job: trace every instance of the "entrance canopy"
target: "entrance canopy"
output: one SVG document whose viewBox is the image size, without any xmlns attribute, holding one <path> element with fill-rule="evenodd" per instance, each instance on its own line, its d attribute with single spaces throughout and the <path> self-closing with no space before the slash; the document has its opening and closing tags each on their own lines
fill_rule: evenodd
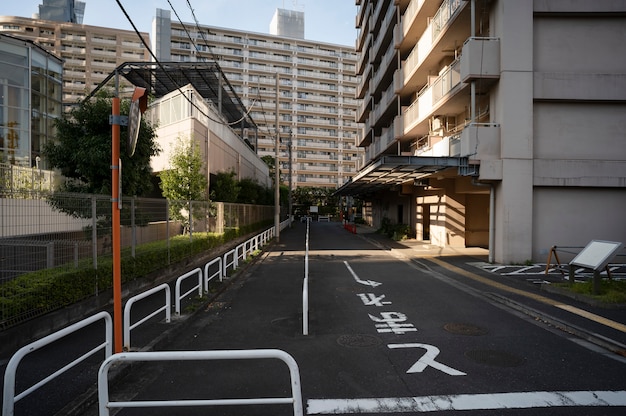
<svg viewBox="0 0 626 416">
<path fill-rule="evenodd" d="M 365 168 L 349 181 L 337 190 L 334 194 L 341 196 L 370 194 L 380 190 L 388 189 L 392 186 L 424 178 L 450 168 L 461 168 L 469 166 L 467 158 L 451 157 L 401 156 L 388 155 L 382 157 Z"/>
</svg>

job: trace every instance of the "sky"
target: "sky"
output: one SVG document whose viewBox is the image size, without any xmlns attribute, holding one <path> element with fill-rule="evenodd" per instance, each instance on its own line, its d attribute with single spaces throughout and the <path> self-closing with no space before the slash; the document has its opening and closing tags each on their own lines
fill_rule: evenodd
<svg viewBox="0 0 626 416">
<path fill-rule="evenodd" d="M 305 15 L 305 39 L 313 41 L 343 45 L 354 46 L 357 33 L 355 26 L 356 9 L 355 0 L 140 0 L 119 0 L 139 31 L 150 33 L 152 21 L 156 9 L 175 10 L 183 23 L 195 23 L 189 7 L 190 3 L 200 25 L 204 25 L 269 34 L 269 26 L 276 8 L 303 11 Z M 124 15 L 116 0 L 84 0 L 86 4 L 83 24 L 132 30 L 132 26 Z M 0 15 L 30 17 L 37 12 L 42 0 L 0 0 Z M 172 21 L 178 21 L 176 14 L 172 11 L 171 15 Z"/>
</svg>

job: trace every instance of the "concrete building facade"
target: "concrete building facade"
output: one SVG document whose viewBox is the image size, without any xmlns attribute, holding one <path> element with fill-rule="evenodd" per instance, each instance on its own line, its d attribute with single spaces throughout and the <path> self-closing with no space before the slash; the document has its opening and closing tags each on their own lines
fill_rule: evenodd
<svg viewBox="0 0 626 416">
<path fill-rule="evenodd" d="M 617 52 L 626 41 L 626 3 L 616 0 L 587 2 L 524 0 L 357 0 L 357 73 L 360 78 L 356 96 L 361 100 L 356 120 L 365 124 L 357 141 L 367 154 L 364 168 L 337 192 L 342 195 L 358 195 L 365 200 L 365 218 L 376 227 L 386 218 L 394 223 L 410 225 L 414 237 L 439 246 L 489 246 L 490 260 L 503 263 L 546 260 L 550 246 L 585 246 L 591 239 L 626 241 L 626 216 L 622 215 L 626 197 L 626 55 Z"/>
<path fill-rule="evenodd" d="M 8 16 L 0 16 L 0 32 L 33 41 L 48 51 L 63 59 L 63 102 L 67 105 L 74 104 L 82 99 L 93 90 L 119 65 L 125 62 L 150 61 L 150 55 L 134 31 L 124 30 L 48 20 Z M 140 34 L 149 46 L 149 33 Z"/>
<path fill-rule="evenodd" d="M 356 54 L 352 46 L 320 43 L 286 35 L 278 36 L 172 21 L 169 11 L 157 9 L 153 25 L 153 50 L 160 61 L 186 62 L 217 61 L 259 128 L 256 132 L 246 131 L 247 139 L 253 143 L 260 156 L 275 156 L 276 126 L 277 113 L 281 141 L 279 153 L 280 169 L 283 174 L 281 180 L 287 184 L 290 161 L 292 169 L 294 187 L 303 186 L 336 188 L 357 173 L 362 152 L 356 145 L 358 126 L 355 120 L 357 101 L 355 97 L 357 84 L 356 71 Z M 304 23 L 304 19 L 281 19 L 279 14 L 275 25 Z M 279 94 L 275 93 L 277 74 L 279 78 Z M 287 33 L 277 27 L 277 33 Z M 292 144 L 289 152 L 289 140 Z"/>
</svg>

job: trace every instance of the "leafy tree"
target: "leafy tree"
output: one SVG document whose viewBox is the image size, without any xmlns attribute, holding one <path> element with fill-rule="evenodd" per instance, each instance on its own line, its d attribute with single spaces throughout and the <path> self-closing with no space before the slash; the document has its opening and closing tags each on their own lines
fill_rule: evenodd
<svg viewBox="0 0 626 416">
<path fill-rule="evenodd" d="M 234 203 L 238 201 L 240 189 L 238 182 L 235 178 L 236 174 L 233 170 L 228 172 L 221 172 L 217 173 L 215 181 L 211 186 L 211 200 L 223 202 L 229 202 Z"/>
<path fill-rule="evenodd" d="M 111 126 L 108 121 L 112 110 L 112 103 L 109 95 L 105 92 L 90 100 L 85 101 L 56 121 L 57 137 L 56 142 L 48 142 L 44 147 L 43 154 L 51 167 L 59 169 L 64 177 L 68 179 L 61 187 L 61 191 L 111 195 Z M 131 158 L 127 152 L 126 139 L 128 132 L 127 127 L 122 126 L 120 133 L 121 142 L 120 153 L 123 168 L 122 177 L 122 192 L 126 195 L 144 195 L 152 190 L 150 160 L 152 156 L 159 154 L 155 131 L 148 121 L 142 119 L 135 153 Z M 128 100 L 121 100 L 121 113 L 127 115 L 131 104 Z"/>
<path fill-rule="evenodd" d="M 56 120 L 57 136 L 56 141 L 47 143 L 43 149 L 43 155 L 51 168 L 57 168 L 66 179 L 60 187 L 58 192 L 111 195 L 111 150 L 112 128 L 108 121 L 112 111 L 111 93 L 103 92 L 94 98 L 82 102 L 68 113 Z M 123 168 L 121 177 L 122 191 L 125 195 L 134 195 L 141 196 L 149 193 L 152 189 L 150 161 L 151 157 L 158 154 L 160 150 L 156 142 L 156 135 L 153 126 L 142 118 L 135 153 L 131 158 L 126 147 L 127 127 L 120 127 L 120 156 Z M 77 197 L 71 200 L 56 193 L 48 197 L 48 203 L 57 209 L 70 215 L 81 218 L 91 218 L 91 204 L 76 203 Z M 127 115 L 130 107 L 130 100 L 121 100 L 121 115 Z M 106 226 L 107 219 L 100 219 L 101 226 Z"/>
<path fill-rule="evenodd" d="M 311 206 L 320 206 L 320 213 L 329 214 L 336 214 L 338 203 L 338 197 L 332 195 L 335 190 L 330 188 L 316 187 L 299 187 L 292 191 L 292 196 L 294 201 L 294 205 L 301 207 L 306 210 Z"/>
<path fill-rule="evenodd" d="M 186 228 L 190 222 L 190 212 L 189 205 L 191 201 L 205 200 L 207 195 L 207 182 L 206 178 L 202 172 L 202 158 L 197 145 L 192 139 L 184 139 L 179 137 L 171 155 L 169 159 L 170 169 L 161 172 L 159 176 L 161 180 L 160 184 L 163 194 L 169 201 L 170 216 L 175 219 L 182 221 Z M 198 212 L 194 209 L 193 215 L 200 215 L 203 213 Z"/>
<path fill-rule="evenodd" d="M 237 202 L 247 204 L 270 205 L 273 203 L 273 196 L 271 190 L 259 184 L 254 180 L 249 178 L 245 178 L 239 181 L 239 186 L 240 190 L 238 196 Z"/>
</svg>

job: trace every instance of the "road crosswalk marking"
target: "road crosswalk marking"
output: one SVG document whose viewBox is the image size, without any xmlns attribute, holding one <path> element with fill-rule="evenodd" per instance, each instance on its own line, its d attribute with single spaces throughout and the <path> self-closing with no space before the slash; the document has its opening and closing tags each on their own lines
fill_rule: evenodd
<svg viewBox="0 0 626 416">
<path fill-rule="evenodd" d="M 506 409 L 518 409 L 564 407 L 607 407 L 626 406 L 626 391 L 539 391 L 535 392 L 519 392 L 484 394 L 473 394 L 441 395 L 414 397 L 383 398 L 341 399 L 309 399 L 307 403 L 307 414 L 360 414 L 373 413 L 377 414 L 394 413 L 481 410 Z"/>
</svg>

